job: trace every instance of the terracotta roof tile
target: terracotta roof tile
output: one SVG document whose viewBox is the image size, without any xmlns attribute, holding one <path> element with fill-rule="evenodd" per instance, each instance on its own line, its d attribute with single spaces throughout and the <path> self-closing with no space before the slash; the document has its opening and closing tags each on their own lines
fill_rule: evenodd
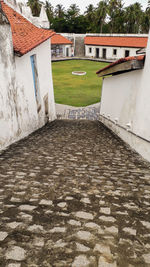
<svg viewBox="0 0 150 267">
<path fill-rule="evenodd" d="M 97 37 L 93 36 L 86 36 L 84 40 L 84 43 L 87 45 L 93 45 L 106 46 L 123 47 L 128 47 L 143 48 L 147 46 L 148 37 L 129 37 L 107 36 L 101 36 Z"/>
<path fill-rule="evenodd" d="M 63 36 L 59 34 L 54 34 L 56 35 L 53 35 L 51 39 L 51 43 L 52 45 L 55 44 L 74 44 L 72 42 Z"/>
<path fill-rule="evenodd" d="M 37 27 L 30 22 L 21 15 L 15 11 L 10 7 L 2 1 L 0 1 L 1 6 L 3 11 L 7 17 L 11 26 L 13 43 L 14 48 L 15 52 L 20 53 L 18 54 L 23 55 L 30 51 L 37 46 L 48 39 L 54 34 L 55 34 L 53 31 L 49 30 L 42 29 Z"/>
<path fill-rule="evenodd" d="M 144 61 L 145 57 L 145 55 L 142 55 L 138 56 L 134 56 L 130 57 L 122 58 L 110 64 L 96 72 L 96 74 L 98 74 L 104 71 L 105 70 L 112 68 L 112 67 L 128 61 L 136 60 L 140 61 Z"/>
</svg>

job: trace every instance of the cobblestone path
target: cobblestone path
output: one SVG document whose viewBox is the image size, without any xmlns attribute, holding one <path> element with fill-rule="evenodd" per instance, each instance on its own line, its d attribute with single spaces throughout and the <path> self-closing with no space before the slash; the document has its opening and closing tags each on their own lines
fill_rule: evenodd
<svg viewBox="0 0 150 267">
<path fill-rule="evenodd" d="M 60 120 L 47 125 L 27 138 L 14 145 L 0 155 L 0 267 L 15 267 L 72 267 L 115 267 L 150 266 L 150 166 L 132 151 L 121 141 L 115 137 L 98 122 L 94 121 L 66 121 Z"/>
</svg>

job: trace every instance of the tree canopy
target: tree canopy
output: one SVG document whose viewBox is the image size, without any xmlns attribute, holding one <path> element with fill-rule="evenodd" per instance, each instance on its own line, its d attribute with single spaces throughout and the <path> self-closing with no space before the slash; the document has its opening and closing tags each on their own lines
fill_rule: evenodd
<svg viewBox="0 0 150 267">
<path fill-rule="evenodd" d="M 146 10 L 143 10 L 141 4 L 137 2 L 126 7 L 124 7 L 124 0 L 101 0 L 95 7 L 92 3 L 86 7 L 84 14 L 81 14 L 79 7 L 75 4 L 70 5 L 70 7 L 66 10 L 62 4 L 59 4 L 54 8 L 49 0 L 43 3 L 39 0 L 28 0 L 28 4 L 31 8 L 33 16 L 39 16 L 41 4 L 44 4 L 51 27 L 53 29 L 57 32 L 90 33 L 148 33 L 150 25 L 150 0 L 148 0 L 148 4 Z"/>
</svg>

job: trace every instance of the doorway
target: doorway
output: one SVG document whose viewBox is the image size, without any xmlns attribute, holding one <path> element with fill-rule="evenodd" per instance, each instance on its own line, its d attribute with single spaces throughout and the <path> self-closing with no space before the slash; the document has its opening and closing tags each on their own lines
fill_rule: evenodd
<svg viewBox="0 0 150 267">
<path fill-rule="evenodd" d="M 106 50 L 107 49 L 103 48 L 103 58 L 106 59 Z"/>
<path fill-rule="evenodd" d="M 130 51 L 129 50 L 125 50 L 125 57 L 129 57 L 130 53 Z"/>
<path fill-rule="evenodd" d="M 96 58 L 99 58 L 99 48 L 96 48 Z"/>
<path fill-rule="evenodd" d="M 69 57 L 69 48 L 66 48 L 66 57 Z"/>
</svg>

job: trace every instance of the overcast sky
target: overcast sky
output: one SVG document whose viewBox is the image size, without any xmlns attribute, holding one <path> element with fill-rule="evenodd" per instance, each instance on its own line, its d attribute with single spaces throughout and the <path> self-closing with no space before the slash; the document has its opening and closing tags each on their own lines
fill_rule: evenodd
<svg viewBox="0 0 150 267">
<path fill-rule="evenodd" d="M 66 9 L 72 4 L 76 3 L 79 7 L 81 11 L 82 14 L 85 10 L 86 6 L 90 5 L 88 4 L 93 4 L 95 7 L 100 0 L 93 0 L 95 1 L 89 0 L 50 0 L 51 4 L 55 7 L 58 4 L 62 4 L 65 8 Z M 143 9 L 145 9 L 147 5 L 148 0 L 124 0 L 125 6 L 127 6 L 136 2 L 139 2 L 143 7 Z"/>
</svg>

